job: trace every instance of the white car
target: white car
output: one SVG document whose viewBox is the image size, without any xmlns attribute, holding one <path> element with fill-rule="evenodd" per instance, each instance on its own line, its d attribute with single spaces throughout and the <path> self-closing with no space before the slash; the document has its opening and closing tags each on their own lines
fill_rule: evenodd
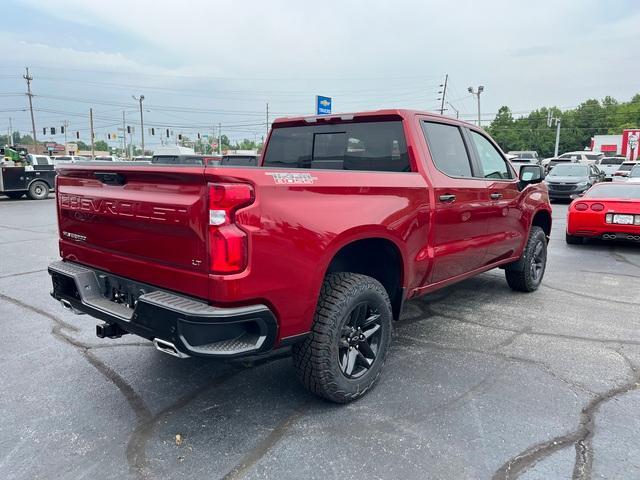
<svg viewBox="0 0 640 480">
<path fill-rule="evenodd" d="M 54 165 L 60 164 L 69 163 L 81 162 L 89 160 L 87 157 L 71 155 L 67 155 L 69 156 L 54 156 L 53 159 Z"/>
<path fill-rule="evenodd" d="M 634 183 L 640 183 L 640 163 L 636 162 L 636 165 L 633 166 L 629 173 L 627 182 Z"/>
<path fill-rule="evenodd" d="M 605 175 L 606 180 L 611 181 L 614 173 L 619 169 L 621 165 L 625 162 L 626 158 L 624 157 L 616 156 L 614 157 L 603 157 L 597 164 L 598 167 Z"/>
<path fill-rule="evenodd" d="M 630 174 L 631 170 L 635 168 L 638 164 L 638 162 L 632 161 L 626 161 L 621 164 L 619 168 L 613 175 L 613 181 L 620 180 L 626 180 L 630 178 Z"/>
<path fill-rule="evenodd" d="M 562 154 L 557 158 L 568 158 L 575 159 L 577 162 L 591 164 L 595 164 L 604 157 L 604 154 L 598 152 L 584 151 L 574 151 L 572 152 L 567 152 Z"/>
<path fill-rule="evenodd" d="M 510 151 L 506 154 L 517 158 L 522 159 L 526 159 L 530 161 L 530 163 L 539 164 L 540 160 L 537 151 Z"/>
<path fill-rule="evenodd" d="M 96 156 L 94 159 L 94 160 L 99 161 L 106 161 L 119 162 L 123 160 L 119 158 L 119 157 L 111 155 L 109 156 Z"/>
</svg>

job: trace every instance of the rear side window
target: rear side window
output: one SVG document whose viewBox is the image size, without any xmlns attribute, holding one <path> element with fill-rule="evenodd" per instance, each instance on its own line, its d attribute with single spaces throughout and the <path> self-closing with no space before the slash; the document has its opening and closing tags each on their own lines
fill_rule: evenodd
<svg viewBox="0 0 640 480">
<path fill-rule="evenodd" d="M 475 131 L 471 131 L 471 137 L 475 145 L 482 170 L 482 177 L 489 179 L 511 179 L 512 175 L 507 163 L 502 156 L 494 146 L 487 138 Z"/>
<path fill-rule="evenodd" d="M 430 122 L 423 122 L 422 126 L 429 148 L 432 158 L 437 169 L 449 176 L 454 177 L 472 177 L 472 171 L 469 157 L 460 129 L 456 126 Z"/>
<path fill-rule="evenodd" d="M 605 157 L 600 161 L 600 165 L 620 165 L 624 162 L 624 158 L 613 157 L 609 157 L 609 158 Z"/>
<path fill-rule="evenodd" d="M 269 167 L 356 170 L 404 172 L 410 171 L 406 142 L 401 121 L 366 122 L 274 128 L 268 143 L 263 165 Z"/>
</svg>

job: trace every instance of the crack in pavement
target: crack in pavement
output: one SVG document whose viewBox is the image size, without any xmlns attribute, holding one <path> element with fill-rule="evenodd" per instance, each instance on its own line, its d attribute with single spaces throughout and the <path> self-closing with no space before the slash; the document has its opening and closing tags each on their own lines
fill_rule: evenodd
<svg viewBox="0 0 640 480">
<path fill-rule="evenodd" d="M 230 370 L 219 375 L 183 396 L 171 405 L 165 408 L 156 414 L 138 423 L 128 439 L 126 450 L 126 455 L 130 470 L 137 478 L 142 479 L 154 478 L 150 468 L 151 466 L 146 455 L 146 446 L 148 441 L 159 423 L 187 406 L 198 397 L 208 391 L 223 384 L 244 371 L 279 360 L 286 358 L 290 355 L 288 350 L 285 354 L 276 354 L 267 357 L 229 362 L 232 366 Z"/>
<path fill-rule="evenodd" d="M 33 312 L 54 322 L 54 325 L 51 332 L 54 337 L 78 350 L 81 355 L 108 380 L 115 385 L 124 396 L 127 401 L 136 415 L 144 417 L 152 415 L 144 403 L 142 399 L 126 381 L 116 372 L 91 353 L 92 346 L 74 338 L 64 332 L 65 330 L 78 333 L 81 330 L 56 316 L 39 308 L 25 303 L 15 298 L 0 293 L 0 299 Z"/>
<path fill-rule="evenodd" d="M 33 274 L 35 273 L 39 273 L 47 271 L 47 269 L 36 269 L 38 270 L 34 270 L 23 272 L 14 273 L 10 274 L 0 275 L 0 279 L 12 278 L 15 277 Z"/>
<path fill-rule="evenodd" d="M 638 264 L 632 261 L 627 258 L 621 253 L 616 251 L 612 248 L 609 252 L 609 255 L 619 262 L 628 264 L 634 267 L 639 268 L 640 268 L 640 264 Z"/>
<path fill-rule="evenodd" d="M 511 355 L 491 350 L 485 350 L 466 347 L 465 348 L 449 345 L 441 344 L 434 342 L 401 335 L 397 335 L 398 339 L 420 344 L 441 350 L 469 353 L 476 353 L 502 359 L 506 361 L 510 361 L 529 365 L 535 368 L 557 380 L 565 384 L 574 394 L 579 391 L 592 397 L 597 394 L 582 385 L 566 379 L 554 372 L 552 368 L 544 362 L 528 358 Z"/>
<path fill-rule="evenodd" d="M 130 471 L 138 478 L 142 479 L 153 478 L 153 475 L 150 469 L 150 464 L 146 454 L 146 445 L 158 423 L 186 406 L 203 392 L 220 385 L 240 372 L 240 368 L 222 374 L 185 395 L 181 397 L 175 402 L 159 412 L 155 415 L 150 414 L 140 420 L 129 437 L 126 448 L 126 456 Z"/>
<path fill-rule="evenodd" d="M 262 440 L 235 466 L 225 475 L 221 478 L 224 480 L 236 480 L 242 478 L 246 472 L 264 457 L 283 437 L 291 425 L 305 414 L 309 407 L 309 402 L 305 402 L 279 423 L 274 428 L 269 435 Z"/>
<path fill-rule="evenodd" d="M 596 300 L 601 302 L 605 302 L 617 304 L 622 304 L 636 306 L 640 307 L 640 303 L 623 300 L 605 298 L 578 292 L 549 285 L 548 282 L 540 285 L 545 288 L 585 298 L 592 300 Z"/>
<path fill-rule="evenodd" d="M 600 271 L 584 270 L 580 270 L 580 272 L 584 273 L 588 273 L 600 275 L 616 276 L 634 278 L 640 278 L 640 275 L 625 274 L 619 273 L 604 272 Z"/>
<path fill-rule="evenodd" d="M 527 332 L 520 329 L 485 324 L 457 316 L 440 312 L 431 308 L 430 306 L 424 306 L 422 309 L 425 315 L 439 317 L 465 324 L 468 324 L 493 330 L 516 333 L 527 335 L 547 337 L 568 340 L 589 342 L 602 344 L 627 345 L 640 345 L 640 340 L 628 340 L 616 338 L 588 337 L 573 335 L 547 332 L 535 330 L 530 327 L 525 327 L 525 331 L 530 328 Z M 419 323 L 421 319 L 412 318 L 405 324 Z M 400 329 L 404 321 L 400 320 L 398 326 Z"/>
<path fill-rule="evenodd" d="M 129 343 L 94 346 L 78 340 L 65 333 L 64 330 L 76 333 L 81 330 L 46 311 L 23 302 L 18 299 L 0 293 L 0 299 L 33 312 L 50 320 L 54 323 L 51 333 L 55 338 L 75 348 L 89 364 L 95 368 L 121 392 L 127 401 L 137 418 L 137 423 L 127 442 L 126 455 L 131 472 L 141 479 L 154 478 L 149 469 L 149 462 L 146 456 L 146 444 L 158 423 L 186 406 L 201 394 L 220 385 L 241 372 L 251 368 L 288 357 L 291 353 L 287 350 L 282 353 L 260 358 L 245 359 L 231 370 L 183 396 L 171 405 L 154 415 L 146 405 L 141 396 L 115 371 L 95 356 L 90 350 L 97 348 L 136 346 L 151 346 L 151 344 L 139 343 Z M 259 445 L 268 445 L 268 439 L 275 441 L 273 433 Z M 248 458 L 260 459 L 255 450 L 250 453 Z M 248 461 L 243 461 L 242 465 L 249 465 Z M 278 425 L 273 432 L 277 432 L 280 427 Z M 242 467 L 240 465 L 235 467 L 233 471 Z"/>
<path fill-rule="evenodd" d="M 595 416 L 601 405 L 619 396 L 627 393 L 640 387 L 640 373 L 637 367 L 627 360 L 632 369 L 633 374 L 631 380 L 596 396 L 582 409 L 578 428 L 572 432 L 532 446 L 513 457 L 503 464 L 492 477 L 493 480 L 507 480 L 516 478 L 521 474 L 533 467 L 536 463 L 552 454 L 573 444 L 576 450 L 576 459 L 572 476 L 573 480 L 587 480 L 591 478 L 591 469 L 593 458 L 591 442 L 595 429 Z"/>
</svg>

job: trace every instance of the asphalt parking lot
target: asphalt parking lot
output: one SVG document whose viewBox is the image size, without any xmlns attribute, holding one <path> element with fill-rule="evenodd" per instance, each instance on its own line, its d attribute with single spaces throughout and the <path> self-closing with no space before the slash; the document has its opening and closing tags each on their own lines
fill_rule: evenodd
<svg viewBox="0 0 640 480">
<path fill-rule="evenodd" d="M 225 363 L 197 359 L 179 360 L 156 351 L 150 343 L 130 336 L 115 341 L 95 338 L 95 319 L 69 314 L 49 297 L 50 281 L 45 266 L 58 257 L 54 199 L 40 201 L 0 199 L 0 323 L 2 327 L 0 402 L 0 477 L 4 479 L 289 478 L 571 479 L 640 479 L 640 246 L 596 242 L 581 246 L 566 246 L 564 239 L 566 205 L 554 204 L 554 225 L 544 286 L 533 295 L 510 292 L 501 271 L 493 271 L 406 305 L 402 320 L 396 324 L 394 344 L 381 381 L 367 397 L 343 407 L 313 398 L 298 384 L 286 351 L 270 359 Z"/>
</svg>

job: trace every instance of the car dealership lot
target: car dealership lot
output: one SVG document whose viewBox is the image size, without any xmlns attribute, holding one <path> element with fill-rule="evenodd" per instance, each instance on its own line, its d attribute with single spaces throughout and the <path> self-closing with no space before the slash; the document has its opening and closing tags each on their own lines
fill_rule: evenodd
<svg viewBox="0 0 640 480">
<path fill-rule="evenodd" d="M 333 405 L 309 395 L 296 380 L 286 351 L 269 359 L 224 363 L 199 359 L 179 360 L 156 351 L 150 343 L 130 336 L 113 341 L 95 338 L 95 319 L 66 312 L 49 297 L 50 281 L 45 266 L 57 257 L 55 202 L 0 199 L 0 321 L 4 328 L 0 358 L 3 374 L 0 386 L 0 475 L 4 478 L 343 478 L 527 478 L 634 478 L 640 476 L 640 308 L 640 245 L 593 243 L 568 247 L 564 240 L 566 204 L 554 204 L 554 224 L 544 287 L 532 294 L 515 294 L 507 287 L 502 271 L 495 270 L 406 305 L 402 321 L 396 323 L 394 344 L 379 385 L 367 397 L 346 406 Z"/>
</svg>

